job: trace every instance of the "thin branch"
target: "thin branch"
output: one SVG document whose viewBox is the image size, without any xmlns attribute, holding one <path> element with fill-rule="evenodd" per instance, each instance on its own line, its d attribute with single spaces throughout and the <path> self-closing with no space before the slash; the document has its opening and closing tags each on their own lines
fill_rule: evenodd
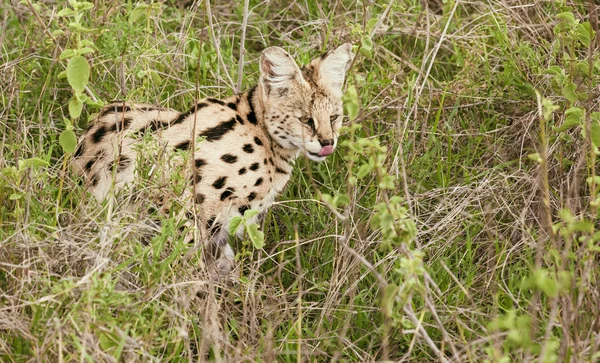
<svg viewBox="0 0 600 363">
<path fill-rule="evenodd" d="M 234 83 L 231 77 L 223 60 L 219 45 L 217 42 L 214 30 L 214 26 L 212 20 L 212 14 L 211 10 L 210 1 L 208 0 L 206 2 L 206 9 L 207 15 L 209 22 L 210 33 L 212 42 L 216 52 L 219 63 L 225 74 L 229 83 L 229 85 L 232 89 L 234 87 Z"/>
<path fill-rule="evenodd" d="M 242 84 L 244 63 L 245 49 L 245 41 L 247 28 L 248 16 L 249 0 L 245 0 L 244 5 L 242 25 L 242 32 L 240 42 L 240 51 L 238 63 L 238 77 L 236 86 L 235 91 L 238 95 L 241 91 Z"/>
</svg>

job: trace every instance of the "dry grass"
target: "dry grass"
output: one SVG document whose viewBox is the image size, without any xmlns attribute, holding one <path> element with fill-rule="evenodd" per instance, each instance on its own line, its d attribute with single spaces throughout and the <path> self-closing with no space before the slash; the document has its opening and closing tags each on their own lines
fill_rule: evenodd
<svg viewBox="0 0 600 363">
<path fill-rule="evenodd" d="M 300 160 L 291 184 L 262 225 L 268 240 L 264 250 L 254 250 L 248 241 L 235 242 L 240 259 L 233 281 L 216 284 L 205 277 L 198 249 L 184 244 L 176 228 L 183 222 L 176 217 L 181 204 L 174 200 L 172 215 L 148 215 L 146 202 L 127 207 L 128 194 L 113 204 L 98 205 L 68 174 L 62 174 L 64 156 L 57 142 L 72 94 L 66 81 L 58 76 L 67 63 L 59 58 L 61 49 L 72 48 L 77 34 L 56 13 L 67 5 L 62 2 L 8 3 L 0 5 L 0 289 L 0 361 L 177 361 L 214 360 L 237 361 L 392 361 L 417 362 L 596 361 L 600 358 L 597 211 L 595 185 L 586 181 L 596 173 L 592 112 L 598 111 L 598 42 L 594 38 L 587 47 L 554 33 L 565 6 L 553 1 L 400 1 L 386 8 L 385 2 L 256 2 L 166 3 L 136 22 L 128 19 L 135 6 L 113 1 L 95 3 L 83 24 L 97 31 L 84 34 L 98 49 L 86 56 L 93 68 L 88 94 L 99 100 L 128 99 L 184 109 L 197 97 L 224 96 L 257 80 L 256 58 L 264 47 L 279 44 L 304 63 L 335 44 L 371 35 L 375 44 L 371 57 L 358 56 L 348 83 L 357 89 L 362 106 L 355 122 L 363 127 L 344 136 L 350 143 L 324 164 L 316 165 Z M 558 64 L 588 100 L 569 101 L 544 70 Z M 593 2 L 567 3 L 575 17 L 597 31 L 597 11 Z M 383 162 L 355 184 L 349 182 L 372 154 L 382 156 Z M 587 116 L 571 129 L 560 130 L 572 105 L 585 110 Z M 49 162 L 49 166 L 18 170 L 18 161 L 36 156 Z M 336 207 L 325 205 L 319 194 L 347 195 L 350 202 Z M 549 99 L 560 108 L 545 121 L 539 113 L 542 99 Z M 352 153 L 351 147 L 378 139 L 386 150 L 365 147 L 363 153 Z M 593 66 L 588 77 L 578 72 L 569 56 Z M 399 213 L 384 223 L 374 217 L 381 208 Z M 380 184 L 388 174 L 393 182 L 390 190 Z M 150 69 L 161 77 L 158 83 L 145 75 Z M 76 125 L 79 133 L 88 121 L 84 116 Z M 58 203 L 59 183 L 65 184 Z M 87 105 L 85 116 L 97 110 Z M 390 231 L 407 233 L 390 238 Z M 539 152 L 538 162 L 527 156 Z"/>
</svg>

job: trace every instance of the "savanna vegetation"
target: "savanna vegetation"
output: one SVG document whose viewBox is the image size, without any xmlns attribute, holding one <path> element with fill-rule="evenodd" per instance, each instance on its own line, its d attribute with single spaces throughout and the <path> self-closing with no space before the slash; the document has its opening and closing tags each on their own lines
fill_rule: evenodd
<svg viewBox="0 0 600 363">
<path fill-rule="evenodd" d="M 49 361 L 306 361 L 591 362 L 600 360 L 600 194 L 600 175 L 596 175 L 600 143 L 598 6 L 592 1 L 545 0 L 237 1 L 64 1 L 4 0 L 0 6 L 0 358 L 1 362 Z M 238 263 L 233 280 L 213 285 L 199 269 L 199 247 L 186 245 L 178 232 L 180 200 L 172 199 L 172 213 L 149 213 L 142 203 L 128 208 L 126 198 L 99 204 L 68 170 L 75 143 L 103 104 L 116 99 L 151 103 L 184 111 L 198 98 L 227 96 L 253 85 L 258 76 L 257 60 L 262 49 L 277 44 L 303 63 L 344 42 L 352 42 L 357 55 L 346 83 L 346 126 L 337 152 L 320 165 L 300 158 L 290 184 L 258 230 L 248 224 L 246 238 L 234 242 Z"/>
</svg>

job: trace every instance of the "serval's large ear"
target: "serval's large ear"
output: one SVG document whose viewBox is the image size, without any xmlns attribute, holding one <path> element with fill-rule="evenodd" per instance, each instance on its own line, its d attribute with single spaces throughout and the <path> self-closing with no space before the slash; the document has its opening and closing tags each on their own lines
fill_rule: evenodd
<svg viewBox="0 0 600 363">
<path fill-rule="evenodd" d="M 341 91 L 347 71 L 354 57 L 352 51 L 352 47 L 350 43 L 345 43 L 333 51 L 325 55 L 324 59 L 322 59 L 318 71 L 319 80 L 320 80 L 322 84 L 326 85 L 335 91 Z"/>
<path fill-rule="evenodd" d="M 295 61 L 293 59 L 286 51 L 279 47 L 268 47 L 262 53 L 260 59 L 260 80 L 265 87 L 266 94 L 270 94 L 272 90 L 277 90 L 276 94 L 285 95 L 293 80 L 297 80 L 302 78 L 301 72 Z"/>
</svg>

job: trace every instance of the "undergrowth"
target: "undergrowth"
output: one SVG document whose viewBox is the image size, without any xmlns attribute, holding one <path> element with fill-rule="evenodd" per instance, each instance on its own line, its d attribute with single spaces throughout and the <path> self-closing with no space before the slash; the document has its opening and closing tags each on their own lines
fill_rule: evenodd
<svg viewBox="0 0 600 363">
<path fill-rule="evenodd" d="M 0 3 L 0 361 L 326 361 L 579 362 L 600 360 L 600 288 L 598 215 L 600 179 L 595 173 L 600 144 L 598 11 L 595 2 L 498 0 L 480 2 L 431 0 L 302 2 L 266 1 L 215 2 L 15 1 Z M 238 261 L 236 282 L 214 288 L 200 270 L 201 256 L 197 247 L 186 245 L 177 231 L 181 223 L 176 216 L 182 204 L 174 198 L 171 213 L 150 212 L 152 186 L 145 186 L 147 199 L 130 204 L 125 197 L 116 202 L 97 203 L 68 170 L 77 135 L 82 134 L 102 105 L 116 99 L 151 103 L 184 111 L 198 98 L 227 96 L 251 86 L 258 78 L 257 60 L 262 49 L 274 45 L 285 48 L 302 64 L 343 42 L 352 42 L 357 56 L 349 75 L 344 100 L 347 116 L 337 152 L 320 165 L 299 159 L 291 183 L 261 224 L 265 245 L 257 232 L 233 243 Z"/>
</svg>

